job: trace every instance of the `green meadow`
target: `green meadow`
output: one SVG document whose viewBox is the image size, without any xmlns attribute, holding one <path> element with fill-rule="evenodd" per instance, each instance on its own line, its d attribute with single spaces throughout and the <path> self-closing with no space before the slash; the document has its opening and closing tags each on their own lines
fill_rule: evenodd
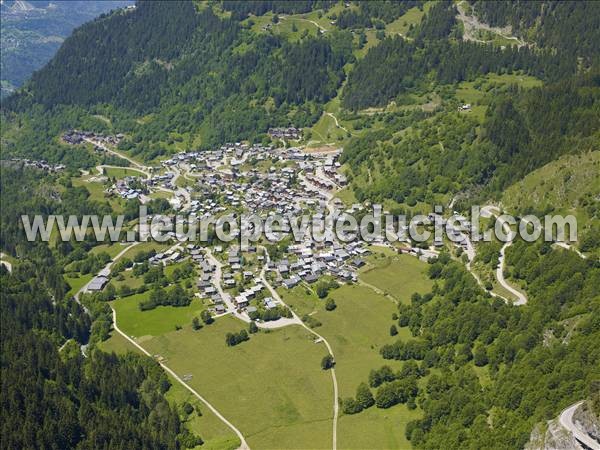
<svg viewBox="0 0 600 450">
<path fill-rule="evenodd" d="M 323 345 L 314 343 L 314 337 L 301 327 L 295 326 L 251 335 L 250 340 L 231 348 L 225 345 L 225 334 L 246 328 L 245 324 L 229 316 L 225 316 L 196 332 L 189 327 L 176 331 L 172 331 L 146 341 L 142 344 L 152 353 L 166 358 L 166 363 L 179 375 L 192 374 L 189 384 L 208 400 L 242 432 L 252 448 L 270 449 L 289 448 L 329 448 L 331 444 L 333 390 L 330 373 L 320 369 L 320 360 L 327 353 Z"/>
<path fill-rule="evenodd" d="M 146 175 L 138 169 L 131 168 L 127 168 L 105 167 L 103 170 L 105 175 L 111 178 L 121 179 L 127 176 L 131 176 L 140 177 L 146 178 Z"/>
<path fill-rule="evenodd" d="M 379 256 L 376 254 L 369 259 L 368 265 L 360 271 L 360 279 L 380 289 L 384 292 L 405 303 L 409 303 L 411 295 L 416 292 L 423 294 L 430 291 L 432 284 L 427 275 L 427 264 L 413 256 L 407 255 Z"/>
<path fill-rule="evenodd" d="M 151 293 L 148 291 L 142 294 L 138 294 L 116 300 L 110 304 L 117 311 L 118 322 L 119 328 L 125 333 L 130 336 L 146 339 L 152 336 L 157 336 L 175 330 L 176 326 L 185 327 L 190 326 L 193 317 L 198 316 L 204 308 L 201 300 L 195 297 L 189 305 L 177 307 L 173 306 L 159 306 L 154 309 L 146 311 L 140 311 L 139 304 L 142 300 L 146 300 Z"/>
<path fill-rule="evenodd" d="M 196 449 L 225 450 L 233 450 L 239 446 L 239 440 L 232 430 L 217 417 L 199 400 L 183 386 L 169 375 L 168 375 L 171 385 L 166 394 L 167 399 L 176 407 L 179 412 L 180 418 L 187 428 L 195 434 L 200 436 L 204 440 L 204 444 Z M 139 354 L 143 353 L 128 341 L 119 333 L 112 331 L 109 339 L 97 345 L 103 351 L 121 354 L 131 351 Z M 184 403 L 190 403 L 194 408 L 194 412 L 188 415 L 184 414 L 183 407 Z"/>
</svg>

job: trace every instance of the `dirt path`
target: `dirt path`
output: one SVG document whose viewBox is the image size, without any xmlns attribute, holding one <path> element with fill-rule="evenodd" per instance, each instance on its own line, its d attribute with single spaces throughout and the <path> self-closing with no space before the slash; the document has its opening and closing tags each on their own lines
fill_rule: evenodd
<svg viewBox="0 0 600 450">
<path fill-rule="evenodd" d="M 230 422 L 211 404 L 183 380 L 171 369 L 163 363 L 159 362 L 162 368 L 170 374 L 204 404 L 237 435 L 241 442 L 241 444 L 238 450 L 251 450 L 241 432 Z M 116 310 L 111 305 L 114 329 L 129 342 L 132 344 L 146 355 L 152 358 L 152 355 L 134 340 L 128 336 L 118 327 L 117 322 Z M 112 265 L 127 252 L 142 242 L 136 242 L 126 247 L 109 262 L 103 269 L 103 271 L 109 270 Z M 87 283 L 75 294 L 74 298 L 79 302 L 79 296 L 86 291 L 86 289 L 89 283 Z"/>
<path fill-rule="evenodd" d="M 332 438 L 332 450 L 337 450 L 337 425 L 339 413 L 339 409 L 338 398 L 339 396 L 337 379 L 334 368 L 330 368 L 334 391 L 333 415 Z M 335 362 L 335 357 L 332 348 L 326 339 L 309 327 L 298 317 L 294 311 L 290 308 L 291 311 L 296 324 L 300 325 L 317 338 L 316 342 L 320 343 L 321 342 L 325 345 L 329 354 L 333 357 Z M 275 299 L 289 308 L 289 306 L 283 301 L 279 295 L 266 280 L 264 277 L 264 267 L 261 273 L 261 278 Z M 265 268 L 270 258 L 266 248 L 262 247 L 265 253 Z"/>
<path fill-rule="evenodd" d="M 337 118 L 333 113 L 328 112 L 324 113 L 329 116 L 334 120 L 336 127 L 340 128 L 341 129 L 347 133 L 352 134 L 350 135 L 356 136 L 356 134 L 348 130 L 348 129 L 341 125 L 340 124 Z"/>
<path fill-rule="evenodd" d="M 364 281 L 359 278 L 358 280 L 358 284 L 366 287 L 374 291 L 374 292 L 387 298 L 393 302 L 398 305 L 400 301 L 390 294 L 389 294 L 377 287 Z"/>
<path fill-rule="evenodd" d="M 573 246 L 564 242 L 557 242 L 553 245 L 575 252 L 580 258 L 585 259 L 587 259 L 587 255 L 583 254 L 580 250 Z"/>
</svg>

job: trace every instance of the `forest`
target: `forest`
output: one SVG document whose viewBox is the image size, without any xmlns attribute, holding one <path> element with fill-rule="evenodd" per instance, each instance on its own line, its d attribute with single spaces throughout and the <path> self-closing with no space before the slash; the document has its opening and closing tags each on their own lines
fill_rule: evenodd
<svg viewBox="0 0 600 450">
<path fill-rule="evenodd" d="M 435 115 L 436 127 L 429 127 L 430 120 L 423 121 L 419 114 L 407 114 L 399 124 L 399 129 L 412 128 L 403 139 L 392 137 L 391 130 L 373 131 L 351 139 L 342 156 L 342 161 L 348 164 L 358 200 L 370 199 L 379 202 L 390 199 L 413 206 L 418 202 L 433 203 L 435 194 L 478 191 L 472 199 L 497 196 L 511 183 L 521 179 L 524 175 L 566 153 L 598 150 L 599 117 L 596 113 L 600 105 L 600 73 L 595 69 L 587 74 L 570 78 L 530 90 L 521 90 L 510 86 L 504 93 L 498 92 L 487 112 L 482 126 L 471 116 L 462 115 L 454 111 L 441 111 Z M 368 167 L 379 169 L 384 176 L 367 185 L 357 180 Z M 449 152 L 438 152 L 440 142 Z"/>
<path fill-rule="evenodd" d="M 446 257 L 430 262 L 441 267 L 432 295 L 413 297 L 411 306 L 400 306 L 398 325 L 409 327 L 416 340 L 392 343 L 390 349 L 382 348 L 383 357 L 421 361 L 422 367 L 440 369 L 439 375 L 435 374 L 428 379 L 426 389 L 419 394 L 417 402 L 425 412 L 424 418 L 407 425 L 407 436 L 417 448 L 463 448 L 473 446 L 489 448 L 522 448 L 528 440 L 534 423 L 553 418 L 558 411 L 570 404 L 573 397 L 584 398 L 592 394 L 593 383 L 600 375 L 597 342 L 600 337 L 600 267 L 597 262 L 583 260 L 571 251 L 549 250 L 541 245 L 521 244 L 510 250 L 509 262 L 528 283 L 529 305 L 522 307 L 510 306 L 499 300 L 493 300 L 479 289 L 472 276 L 459 264 Z M 485 368 L 491 381 L 483 383 L 475 368 Z M 577 324 L 569 333 L 567 323 Z"/>
<path fill-rule="evenodd" d="M 35 74 L 24 89 L 3 103 L 3 113 L 8 115 L 28 109 L 37 111 L 41 115 L 75 115 L 76 111 L 109 103 L 111 116 L 116 113 L 121 131 L 135 136 L 133 140 L 122 143 L 124 150 L 134 148 L 143 159 L 150 160 L 167 153 L 165 143 L 172 142 L 171 135 L 208 130 L 200 146 L 204 148 L 224 142 L 265 137 L 268 127 L 292 125 L 307 126 L 320 116 L 320 106 L 335 96 L 344 77 L 343 66 L 353 58 L 351 40 L 341 31 L 326 37 L 308 37 L 294 44 L 276 36 L 256 36 L 243 27 L 238 20 L 217 17 L 210 7 L 198 11 L 192 2 L 184 2 L 177 8 L 166 2 L 142 2 L 135 11 L 102 17 L 79 28 L 66 41 L 50 64 Z M 155 120 L 141 124 L 132 119 L 138 115 L 160 112 Z M 265 105 L 260 108 L 250 107 L 254 104 Z M 175 38 L 166 40 L 165 35 Z"/>
<path fill-rule="evenodd" d="M 79 253 L 73 246 L 88 246 L 86 242 L 67 243 L 56 249 L 51 249 L 47 243 L 26 241 L 23 230 L 15 227 L 19 211 L 46 214 L 60 211 L 66 214 L 76 214 L 102 207 L 86 200 L 85 195 L 74 188 L 67 188 L 60 203 L 48 196 L 48 189 L 56 188 L 57 180 L 36 170 L 2 167 L 1 177 L 3 206 L 1 218 L 2 248 L 20 257 L 10 273 L 0 266 L 1 314 L 1 372 L 3 392 L 0 408 L 2 420 L 2 448 L 148 448 L 171 449 L 192 447 L 202 440 L 191 434 L 181 423 L 177 412 L 163 396 L 171 387 L 166 375 L 154 360 L 131 353 L 121 356 L 103 353 L 92 345 L 87 346 L 88 358 L 83 358 L 78 345 L 60 347 L 70 338 L 80 344 L 94 343 L 89 334 L 97 328 L 94 315 L 88 315 L 81 305 L 66 296 L 68 287 L 62 277 L 64 265 L 72 255 Z"/>
<path fill-rule="evenodd" d="M 70 270 L 94 274 L 111 259 L 106 252 L 90 252 L 101 242 L 28 242 L 16 218 L 24 214 L 115 214 L 108 202 L 92 200 L 87 188 L 75 186 L 70 179 L 99 164 L 126 166 L 130 163 L 85 145 L 69 146 L 59 138 L 67 130 L 76 128 L 110 134 L 125 133 L 118 149 L 149 166 L 180 150 L 201 150 L 236 141 L 269 143 L 268 128 L 283 126 L 309 128 L 332 115 L 339 137 L 321 136 L 329 145 L 344 147 L 340 159 L 353 201 L 385 203 L 393 213 L 414 214 L 434 204 L 450 204 L 460 212 L 475 203 L 500 201 L 505 190 L 531 172 L 563 156 L 600 151 L 599 2 L 470 2 L 473 12 L 492 26 L 509 27 L 527 46 L 493 45 L 464 40 L 453 2 L 389 1 L 340 2 L 299 0 L 291 1 L 139 2 L 134 10 L 109 13 L 75 30 L 48 65 L 36 73 L 24 88 L 2 103 L 0 248 L 16 260 L 12 274 L 0 267 L 3 395 L 1 402 L 3 448 L 186 448 L 202 441 L 191 433 L 165 398 L 170 381 L 153 360 L 132 354 L 121 356 L 101 352 L 95 344 L 109 337 L 113 317 L 107 301 L 118 295 L 114 286 L 80 299 L 86 308 L 70 299 L 64 275 Z M 515 308 L 482 289 L 457 255 L 444 252 L 427 262 L 433 289 L 399 305 L 389 326 L 389 341 L 374 350 L 379 362 L 340 403 L 342 414 L 369 414 L 387 408 L 419 409 L 422 417 L 407 424 L 406 437 L 416 449 L 523 448 L 534 426 L 550 419 L 576 399 L 588 398 L 600 375 L 600 266 L 598 261 L 548 244 L 517 242 L 507 250 L 505 276 L 526 290 L 529 303 Z M 148 298 L 140 304 L 141 314 L 162 305 L 187 306 L 193 300 L 186 289 L 164 287 L 181 275 L 139 263 L 134 269 L 144 284 L 136 289 L 120 286 L 119 296 L 150 290 Z M 258 29 L 277 15 L 313 13 L 325 23 L 328 31 L 296 32 L 294 39 Z M 597 199 L 590 195 L 584 199 L 591 223 L 579 249 L 592 252 L 600 248 Z M 252 329 L 226 335 L 224 351 L 244 350 L 259 340 Z M 63 172 L 52 174 L 24 167 L 12 157 L 42 159 L 67 165 Z M 342 312 L 342 300 L 325 300 L 333 286 L 320 281 L 313 288 L 330 315 Z M 409 11 L 424 18 L 401 34 L 385 28 Z M 498 244 L 479 249 L 477 261 L 491 266 L 498 257 Z M 283 307 L 255 313 L 265 321 L 292 314 Z M 459 92 L 482 96 L 464 111 Z M 115 278 L 134 263 L 126 257 L 112 268 Z M 167 200 L 150 201 L 150 212 L 168 211 Z M 138 201 L 125 202 L 124 214 L 132 218 Z M 308 314 L 301 319 L 313 328 L 325 324 Z M 268 248 L 274 261 L 284 257 L 281 247 Z M 531 85 L 495 81 L 502 76 L 510 80 L 523 79 Z M 325 355 L 323 369 L 334 368 L 334 359 Z M 141 253 L 132 259 L 141 262 L 149 255 Z M 188 281 L 194 268 L 183 268 Z M 85 345 L 86 359 L 75 344 Z"/>
<path fill-rule="evenodd" d="M 508 25 L 519 36 L 531 36 L 541 47 L 554 48 L 564 54 L 576 54 L 581 57 L 585 58 L 587 66 L 599 62 L 600 49 L 597 43 L 600 39 L 600 5 L 593 1 L 570 2 L 556 1 L 533 1 L 519 0 L 512 2 L 491 2 L 478 0 L 474 2 L 473 7 L 476 14 L 492 26 L 504 27 Z M 538 25 L 539 17 L 544 15 L 543 26 Z"/>
</svg>

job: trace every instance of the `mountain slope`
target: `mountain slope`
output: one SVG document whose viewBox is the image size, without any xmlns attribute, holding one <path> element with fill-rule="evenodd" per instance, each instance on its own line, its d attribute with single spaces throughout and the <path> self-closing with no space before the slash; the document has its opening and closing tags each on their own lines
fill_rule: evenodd
<svg viewBox="0 0 600 450">
<path fill-rule="evenodd" d="M 59 137 L 70 128 L 125 134 L 118 150 L 154 167 L 176 152 L 214 148 L 231 141 L 275 143 L 266 133 L 269 127 L 291 125 L 308 128 L 325 116 L 331 125 L 319 129 L 321 142 L 344 148 L 341 158 L 348 181 L 347 196 L 354 203 L 382 202 L 392 213 L 429 213 L 433 204 L 450 205 L 453 210 L 466 211 L 472 203 L 502 200 L 521 215 L 531 208 L 567 208 L 579 215 L 584 207 L 589 224 L 597 224 L 596 161 L 600 139 L 600 74 L 596 49 L 588 40 L 599 11 L 574 1 L 563 7 L 554 2 L 516 2 L 515 15 L 499 2 L 460 4 L 496 27 L 511 24 L 525 46 L 503 48 L 506 42 L 466 43 L 453 2 L 340 2 L 318 1 L 278 2 L 140 2 L 130 13 L 117 12 L 80 27 L 63 45 L 53 60 L 2 106 L 2 159 L 18 155 L 67 163 L 70 170 L 57 176 L 55 191 L 65 192 L 60 202 L 41 203 L 36 195 L 29 201 L 35 174 L 28 172 L 3 178 L 2 199 L 10 208 L 3 212 L 2 247 L 14 255 L 27 244 L 13 218 L 33 207 L 71 212 L 108 211 L 109 202 L 94 202 L 85 187 L 72 187 L 73 174 L 99 163 L 101 156 L 84 146 L 67 146 Z M 517 241 L 506 250 L 504 276 L 527 292 L 528 303 L 519 307 L 490 296 L 465 267 L 463 254 L 450 245 L 427 262 L 430 292 L 406 294 L 381 332 L 387 341 L 375 346 L 361 317 L 344 316 L 343 297 L 335 311 L 324 313 L 365 333 L 365 345 L 380 364 L 362 381 L 374 388 L 375 404 L 369 412 L 357 410 L 354 398 L 345 398 L 340 409 L 361 424 L 387 413 L 386 408 L 407 408 L 411 415 L 391 415 L 416 449 L 523 448 L 535 426 L 557 415 L 563 408 L 587 396 L 600 374 L 600 267 L 597 260 L 548 243 Z M 51 281 L 62 280 L 62 267 L 76 257 L 87 260 L 89 242 L 37 249 L 46 259 L 30 257 L 34 267 L 50 265 Z M 546 19 L 549 11 L 553 17 L 593 16 L 571 30 Z M 94 328 L 96 340 L 106 336 L 110 320 L 98 296 L 100 325 Z M 492 245 L 486 250 L 490 265 L 499 258 Z M 175 419 L 163 437 L 171 439 L 177 434 Z M 62 301 L 66 287 L 60 282 L 55 296 Z M 312 145 L 308 131 L 297 145 Z M 567 189 L 581 189 L 590 192 L 561 195 Z M 26 280 L 39 276 L 32 268 L 23 275 Z M 37 298 L 29 291 L 19 306 Z M 388 261 L 389 256 L 373 256 L 372 261 Z M 40 309 L 53 311 L 47 298 Z M 546 190 L 540 178 L 556 185 Z M 592 248 L 597 248 L 597 235 L 592 234 Z M 18 305 L 10 296 L 8 306 Z"/>
<path fill-rule="evenodd" d="M 1 23 L 1 32 L 0 45 L 2 56 L 1 60 L 2 84 L 2 97 L 12 92 L 23 84 L 35 70 L 39 69 L 49 61 L 72 30 L 83 23 L 103 13 L 129 5 L 133 5 L 133 1 L 127 0 L 106 1 L 3 1 L 0 7 Z"/>
</svg>

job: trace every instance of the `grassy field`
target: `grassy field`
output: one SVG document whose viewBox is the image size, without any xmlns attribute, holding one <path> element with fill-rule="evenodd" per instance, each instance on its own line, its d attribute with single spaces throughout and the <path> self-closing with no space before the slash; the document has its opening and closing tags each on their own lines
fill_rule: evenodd
<svg viewBox="0 0 600 450">
<path fill-rule="evenodd" d="M 117 312 L 119 326 L 126 334 L 140 339 L 140 342 L 152 336 L 158 336 L 162 334 L 174 331 L 176 326 L 186 327 L 190 327 L 192 318 L 199 315 L 204 308 L 200 299 L 194 298 L 189 306 L 178 307 L 170 306 L 159 306 L 154 309 L 146 311 L 140 311 L 138 306 L 141 301 L 147 299 L 150 294 L 149 290 L 147 292 L 116 300 L 111 304 Z"/>
<path fill-rule="evenodd" d="M 87 274 L 85 275 L 81 275 L 78 277 L 70 277 L 65 275 L 64 278 L 71 288 L 67 293 L 67 297 L 74 295 L 86 284 L 93 278 L 93 274 Z"/>
<path fill-rule="evenodd" d="M 240 429 L 252 448 L 270 449 L 291 448 L 331 448 L 332 387 L 329 373 L 320 369 L 320 360 L 325 353 L 324 346 L 313 344 L 313 336 L 300 327 L 289 327 L 279 330 L 252 335 L 251 340 L 232 348 L 225 346 L 225 333 L 236 332 L 245 327 L 239 320 L 226 316 L 196 332 L 186 328 L 178 332 L 170 332 L 143 343 L 150 352 L 165 357 L 169 366 L 179 374 L 193 374 L 193 379 L 189 383 Z"/>
<path fill-rule="evenodd" d="M 118 354 L 122 354 L 128 352 L 126 351 L 131 351 L 139 354 L 143 354 L 138 348 L 133 345 L 128 341 L 120 334 L 113 330 L 111 331 L 109 339 L 98 344 L 99 349 L 105 352 L 114 352 Z"/>
<path fill-rule="evenodd" d="M 72 181 L 73 186 L 83 186 L 89 191 L 90 195 L 89 200 L 94 200 L 103 203 L 108 202 L 114 212 L 119 213 L 123 211 L 123 207 L 122 203 L 119 199 L 114 197 L 110 198 L 105 197 L 104 191 L 105 187 L 103 183 L 95 181 L 89 181 L 90 176 L 86 176 L 79 178 L 73 178 Z"/>
<path fill-rule="evenodd" d="M 204 445 L 196 448 L 216 450 L 233 450 L 239 446 L 239 440 L 235 434 L 218 418 L 184 387 L 169 375 L 172 386 L 166 394 L 167 399 L 176 406 L 180 414 L 181 419 L 190 430 L 197 435 L 201 436 L 204 441 Z M 113 330 L 109 339 L 99 344 L 98 348 L 103 351 L 121 354 L 131 351 L 139 354 L 143 354 L 138 348 L 134 346 L 121 335 Z M 186 417 L 182 410 L 182 405 L 188 401 L 196 410 L 191 414 Z M 201 411 L 202 415 L 197 414 L 197 410 Z"/>
<path fill-rule="evenodd" d="M 370 370 L 384 364 L 378 352 L 380 346 L 390 341 L 389 329 L 393 322 L 391 318 L 392 314 L 397 311 L 396 306 L 392 301 L 363 286 L 355 285 L 345 285 L 329 293 L 336 303 L 337 307 L 334 311 L 326 311 L 324 307 L 325 302 L 312 293 L 308 293 L 304 287 L 299 286 L 291 290 L 280 290 L 283 300 L 300 316 L 307 314 L 323 323 L 314 330 L 324 336 L 332 346 L 336 359 L 336 371 L 340 388 L 340 395 L 344 396 L 353 395 L 356 388 L 361 381 L 366 381 Z M 401 333 L 408 329 L 400 329 Z"/>
<path fill-rule="evenodd" d="M 338 449 L 367 449 L 371 448 L 384 449 L 394 449 L 407 450 L 412 448 L 404 434 L 405 424 L 422 416 L 418 409 L 410 410 L 404 405 L 397 405 L 389 409 L 383 410 L 372 407 L 356 415 L 343 415 L 338 421 Z"/>
<path fill-rule="evenodd" d="M 104 244 L 93 247 L 90 252 L 94 254 L 98 254 L 104 252 L 108 254 L 112 259 L 127 247 L 118 243 L 113 243 L 111 244 Z"/>
<path fill-rule="evenodd" d="M 394 340 L 389 334 L 389 328 L 394 323 L 391 318 L 397 306 L 390 300 L 363 286 L 355 285 L 345 285 L 329 294 L 336 302 L 337 308 L 333 311 L 325 311 L 324 301 L 306 292 L 306 288 L 300 286 L 288 291 L 282 290 L 284 300 L 299 314 L 309 314 L 323 324 L 314 330 L 325 337 L 332 346 L 336 361 L 336 372 L 340 397 L 354 396 L 358 384 L 367 381 L 370 370 L 386 364 L 397 370 L 402 366 L 401 362 L 383 360 L 379 353 L 379 347 Z M 404 436 L 404 428 L 407 422 L 419 417 L 419 410 L 409 411 L 402 405 L 386 410 L 372 408 L 357 415 L 341 417 L 338 424 L 338 448 L 410 448 Z M 410 335 L 407 328 L 400 328 L 397 338 L 409 339 Z"/>
<path fill-rule="evenodd" d="M 127 176 L 133 176 L 146 178 L 143 172 L 133 168 L 116 168 L 110 167 L 112 168 L 104 168 L 104 175 L 105 175 L 111 178 L 121 179 Z"/>
<path fill-rule="evenodd" d="M 172 386 L 166 394 L 166 398 L 177 407 L 181 419 L 191 432 L 200 436 L 204 440 L 204 444 L 195 449 L 226 450 L 232 450 L 239 447 L 240 441 L 230 428 L 216 416 L 199 400 L 183 386 L 169 375 Z M 182 405 L 187 402 L 194 406 L 194 411 L 187 417 L 182 410 Z M 202 415 L 198 415 L 197 411 L 200 411 Z"/>
<path fill-rule="evenodd" d="M 369 260 L 369 265 L 360 270 L 360 279 L 374 286 L 391 295 L 395 298 L 405 303 L 410 302 L 411 295 L 415 292 L 423 294 L 430 291 L 432 284 L 427 275 L 427 264 L 412 256 L 406 255 L 393 255 L 395 256 L 380 257 L 372 256 Z"/>
<path fill-rule="evenodd" d="M 164 191 L 152 191 L 148 196 L 153 199 L 158 199 L 160 198 L 165 199 L 169 199 L 174 196 L 172 194 L 172 193 Z"/>
<path fill-rule="evenodd" d="M 123 279 L 119 280 L 116 278 L 112 278 L 110 282 L 115 288 L 119 288 L 124 285 L 126 285 L 133 289 L 136 289 L 142 286 L 143 282 L 143 276 L 138 277 L 134 276 L 132 270 L 127 270 L 122 273 Z"/>
<path fill-rule="evenodd" d="M 151 250 L 155 250 L 157 252 L 161 252 L 166 250 L 172 246 L 167 243 L 163 243 L 152 241 L 144 242 L 137 245 L 126 252 L 122 257 L 127 258 L 133 259 L 136 254 L 140 252 L 147 252 Z"/>
<path fill-rule="evenodd" d="M 191 384 L 242 431 L 252 448 L 329 448 L 331 444 L 332 387 L 329 374 L 321 370 L 319 364 L 325 350 L 323 345 L 314 344 L 314 337 L 301 327 L 294 326 L 253 335 L 250 340 L 232 348 L 226 347 L 224 340 L 226 332 L 236 332 L 247 326 L 233 317 L 225 316 L 198 331 L 193 331 L 190 326 L 191 318 L 202 310 L 203 304 L 196 298 L 188 308 L 160 307 L 151 311 L 139 312 L 138 304 L 148 293 L 114 301 L 119 325 L 128 335 L 134 335 L 150 353 L 160 355 L 178 375 L 192 374 Z M 370 370 L 388 364 L 395 370 L 401 368 L 402 362 L 383 360 L 379 354 L 379 347 L 396 339 L 388 334 L 396 304 L 368 287 L 357 285 L 344 285 L 329 293 L 338 306 L 333 312 L 326 311 L 322 300 L 304 286 L 288 291 L 282 289 L 283 298 L 299 315 L 310 314 L 323 324 L 315 330 L 332 344 L 336 359 L 336 371 L 341 397 L 353 396 L 359 383 L 367 380 Z M 373 408 L 355 416 L 341 416 L 338 427 L 338 448 L 408 448 L 404 433 L 404 424 L 420 416 L 419 410 L 409 411 L 403 404 L 387 410 Z M 384 249 L 380 256 L 369 256 L 371 270 L 367 271 L 373 283 L 382 289 L 406 290 L 406 299 L 416 290 L 427 291 L 429 286 L 423 272 L 426 265 L 411 257 L 398 256 Z M 106 350 L 122 351 L 128 346 L 125 340 L 113 336 L 101 346 Z M 398 338 L 410 339 L 408 328 L 401 328 Z M 175 325 L 183 325 L 182 329 L 175 332 Z M 226 438 L 224 448 L 232 442 Z"/>
<path fill-rule="evenodd" d="M 532 208 L 537 211 L 554 211 L 555 213 L 572 214 L 577 217 L 580 229 L 590 220 L 584 208 L 580 206 L 581 199 L 586 196 L 592 196 L 600 191 L 600 178 L 598 174 L 600 170 L 600 151 L 575 155 L 566 155 L 530 173 L 522 180 L 508 188 L 503 195 L 502 204 L 505 209 L 512 213 L 522 213 L 527 209 Z"/>
<path fill-rule="evenodd" d="M 355 203 L 357 203 L 357 200 L 355 195 L 353 191 L 350 187 L 348 187 L 338 191 L 335 195 L 335 197 L 339 198 L 345 205 L 350 206 Z"/>
<path fill-rule="evenodd" d="M 523 88 L 530 88 L 542 86 L 541 80 L 531 76 L 520 74 L 496 74 L 490 73 L 484 77 L 480 77 L 473 81 L 467 81 L 459 83 L 458 87 L 455 94 L 456 98 L 465 103 L 475 104 L 484 97 L 486 93 L 496 86 L 516 84 Z"/>
<path fill-rule="evenodd" d="M 253 24 L 251 28 L 254 33 L 272 33 L 283 37 L 290 41 L 298 41 L 306 31 L 309 35 L 316 36 L 318 32 L 318 27 L 313 23 L 302 15 L 278 15 L 279 19 L 277 23 L 273 23 L 273 13 L 269 12 L 261 16 L 252 16 L 246 23 L 252 22 Z M 241 53 L 245 52 L 243 48 L 235 49 Z"/>
<path fill-rule="evenodd" d="M 408 32 L 411 25 L 416 26 L 420 23 L 425 12 L 430 6 L 433 2 L 429 2 L 425 7 L 423 11 L 420 10 L 416 7 L 411 8 L 402 16 L 386 25 L 385 30 L 387 34 L 400 34 L 404 36 Z"/>
</svg>

